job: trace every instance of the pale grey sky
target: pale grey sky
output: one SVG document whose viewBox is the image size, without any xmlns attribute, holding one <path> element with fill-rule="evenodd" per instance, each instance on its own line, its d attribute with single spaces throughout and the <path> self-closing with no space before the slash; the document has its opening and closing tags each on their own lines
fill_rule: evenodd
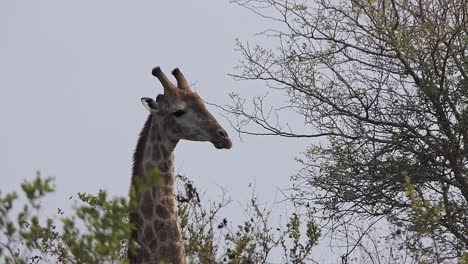
<svg viewBox="0 0 468 264">
<path fill-rule="evenodd" d="M 195 83 L 194 88 L 207 101 L 219 104 L 228 104 L 228 92 L 234 91 L 245 95 L 264 94 L 263 83 L 236 82 L 226 74 L 232 72 L 240 55 L 235 51 L 235 39 L 255 41 L 255 34 L 266 28 L 268 23 L 242 8 L 224 1 L 109 1 L 70 1 L 54 0 L 32 1 L 12 1 L 0 0 L 0 130 L 1 190 L 17 188 L 25 178 L 33 178 L 37 169 L 45 176 L 56 176 L 57 192 L 48 206 L 53 209 L 67 206 L 69 196 L 78 192 L 96 193 L 100 189 L 105 189 L 114 195 L 127 195 L 130 181 L 132 157 L 138 134 L 147 115 L 140 102 L 140 96 L 154 96 L 162 91 L 160 84 L 150 73 L 152 68 L 159 65 L 167 72 L 178 66 L 189 80 Z M 231 150 L 217 150 L 210 143 L 182 142 L 177 147 L 176 170 L 191 179 L 209 197 L 214 198 L 220 194 L 218 185 L 226 187 L 233 199 L 243 202 L 249 199 L 248 183 L 255 183 L 262 199 L 271 203 L 277 194 L 277 187 L 287 187 L 291 176 L 299 166 L 294 160 L 308 143 L 301 140 L 259 137 L 244 137 L 244 142 L 240 142 L 235 132 L 216 108 L 208 107 L 230 134 L 234 145 Z M 240 214 L 235 205 L 231 212 L 233 217 Z"/>
</svg>

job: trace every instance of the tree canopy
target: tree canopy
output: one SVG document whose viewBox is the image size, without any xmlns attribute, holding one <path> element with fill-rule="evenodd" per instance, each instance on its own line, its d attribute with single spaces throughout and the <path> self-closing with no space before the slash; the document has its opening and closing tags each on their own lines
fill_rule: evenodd
<svg viewBox="0 0 468 264">
<path fill-rule="evenodd" d="M 268 105 L 268 96 L 253 98 L 251 106 L 241 95 L 232 94 L 233 103 L 223 108 L 232 115 L 233 124 L 240 133 L 302 138 L 324 138 L 310 143 L 301 159 L 302 170 L 292 178 L 293 189 L 292 198 L 314 206 L 329 228 L 343 226 L 350 218 L 386 220 L 393 227 L 386 238 L 401 238 L 400 249 L 411 253 L 414 260 L 438 263 L 460 257 L 465 254 L 468 246 L 468 47 L 468 4 L 462 0 L 359 0 L 343 1 L 235 0 L 234 2 L 271 21 L 272 26 L 260 34 L 275 42 L 273 49 L 245 42 L 237 42 L 241 58 L 237 70 L 233 75 L 236 79 L 262 81 L 269 88 L 283 94 L 284 105 Z M 304 123 L 298 124 L 287 122 L 292 113 Z M 347 259 L 349 250 L 342 255 Z"/>
</svg>

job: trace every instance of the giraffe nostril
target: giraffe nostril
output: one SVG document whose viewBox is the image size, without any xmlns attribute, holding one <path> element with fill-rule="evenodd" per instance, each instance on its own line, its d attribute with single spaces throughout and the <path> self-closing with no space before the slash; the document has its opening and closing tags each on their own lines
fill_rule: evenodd
<svg viewBox="0 0 468 264">
<path fill-rule="evenodd" d="M 227 131 L 225 131 L 221 129 L 220 129 L 218 130 L 217 131 L 218 135 L 219 135 L 224 138 L 227 138 L 228 136 L 226 132 Z"/>
</svg>

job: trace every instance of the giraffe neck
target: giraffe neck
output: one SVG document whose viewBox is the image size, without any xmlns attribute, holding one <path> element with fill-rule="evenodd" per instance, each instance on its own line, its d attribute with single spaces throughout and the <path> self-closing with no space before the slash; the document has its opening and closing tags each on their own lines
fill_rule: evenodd
<svg viewBox="0 0 468 264">
<path fill-rule="evenodd" d="M 139 201 L 137 211 L 132 213 L 131 218 L 136 227 L 131 237 L 141 246 L 136 254 L 130 254 L 130 263 L 134 264 L 149 263 L 160 263 L 160 262 L 177 264 L 182 263 L 186 263 L 185 252 L 178 221 L 176 200 L 174 188 L 174 151 L 177 141 L 171 140 L 169 134 L 165 132 L 166 126 L 162 117 L 155 115 L 150 115 L 141 134 L 135 154 L 134 173 L 131 184 L 135 183 L 136 178 L 151 174 L 157 168 L 163 180 L 157 182 L 159 184 L 144 186 L 137 198 Z"/>
</svg>

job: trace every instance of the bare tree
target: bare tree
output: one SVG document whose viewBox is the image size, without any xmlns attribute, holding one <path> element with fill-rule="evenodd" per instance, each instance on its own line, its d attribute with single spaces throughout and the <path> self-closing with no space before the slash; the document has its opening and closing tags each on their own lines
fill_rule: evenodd
<svg viewBox="0 0 468 264">
<path fill-rule="evenodd" d="M 353 217 L 372 219 L 380 218 L 394 225 L 388 237 L 401 239 L 400 248 L 412 253 L 414 259 L 440 263 L 462 257 L 468 246 L 468 49 L 468 4 L 462 0 L 361 0 L 342 1 L 320 0 L 307 1 L 285 0 L 233 0 L 238 4 L 271 21 L 273 26 L 261 34 L 276 41 L 276 49 L 239 42 L 238 47 L 241 57 L 237 71 L 233 76 L 240 80 L 261 80 L 270 88 L 283 94 L 286 103 L 280 107 L 268 105 L 268 97 L 252 98 L 252 106 L 237 94 L 232 95 L 233 103 L 222 108 L 232 115 L 231 121 L 239 133 L 302 138 L 327 138 L 326 143 L 309 145 L 302 159 L 302 171 L 292 178 L 296 201 L 311 204 L 318 209 L 321 215 L 337 225 L 344 223 L 338 220 Z M 302 119 L 304 124 L 295 125 L 284 121 L 286 112 L 293 113 Z"/>
</svg>

